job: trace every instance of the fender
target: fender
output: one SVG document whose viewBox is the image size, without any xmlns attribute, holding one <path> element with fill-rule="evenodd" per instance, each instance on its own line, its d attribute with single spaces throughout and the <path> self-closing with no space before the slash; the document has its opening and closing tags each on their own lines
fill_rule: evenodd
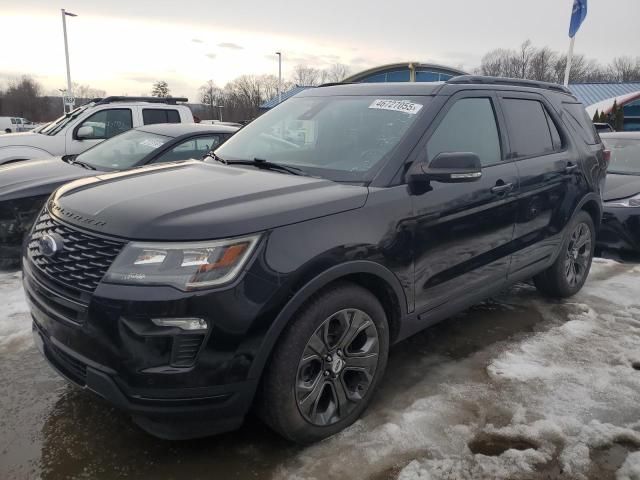
<svg viewBox="0 0 640 480">
<path fill-rule="evenodd" d="M 392 289 L 398 301 L 400 308 L 401 319 L 407 317 L 407 299 L 399 280 L 392 272 L 385 267 L 375 262 L 364 260 L 360 260 L 342 263 L 326 270 L 311 280 L 298 290 L 280 311 L 266 334 L 259 352 L 253 362 L 248 375 L 249 379 L 259 379 L 276 342 L 284 329 L 289 323 L 295 313 L 312 295 L 331 282 L 347 275 L 363 273 L 374 275 L 387 283 Z"/>
<path fill-rule="evenodd" d="M 581 211 L 586 203 L 590 201 L 594 201 L 597 206 L 598 212 L 598 220 L 595 225 L 597 232 L 600 226 L 603 213 L 603 209 L 602 200 L 600 196 L 594 192 L 589 192 L 583 197 L 574 210 L 571 216 L 571 220 L 573 220 L 577 214 Z"/>
<path fill-rule="evenodd" d="M 18 160 L 27 160 L 39 158 L 52 157 L 53 155 L 49 152 L 41 148 L 28 146 L 9 146 L 5 147 L 0 147 L 0 165 L 1 165 Z"/>
</svg>

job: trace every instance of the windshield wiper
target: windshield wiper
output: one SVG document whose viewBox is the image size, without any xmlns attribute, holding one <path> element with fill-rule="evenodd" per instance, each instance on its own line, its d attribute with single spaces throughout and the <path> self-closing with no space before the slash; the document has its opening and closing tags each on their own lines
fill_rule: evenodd
<svg viewBox="0 0 640 480">
<path fill-rule="evenodd" d="M 217 155 L 213 150 L 211 150 L 203 157 L 206 159 L 208 157 L 220 163 L 227 164 L 228 164 L 228 162 L 222 158 Z"/>
<path fill-rule="evenodd" d="M 254 160 L 218 160 L 228 165 L 248 165 L 255 166 L 262 169 L 273 170 L 285 172 L 294 175 L 298 175 L 309 176 L 305 171 L 296 167 L 271 162 L 267 160 L 258 158 L 254 158 Z"/>
<path fill-rule="evenodd" d="M 97 170 L 94 166 L 82 161 L 80 161 L 74 158 L 71 158 L 68 160 L 70 164 L 77 165 L 89 170 Z"/>
</svg>

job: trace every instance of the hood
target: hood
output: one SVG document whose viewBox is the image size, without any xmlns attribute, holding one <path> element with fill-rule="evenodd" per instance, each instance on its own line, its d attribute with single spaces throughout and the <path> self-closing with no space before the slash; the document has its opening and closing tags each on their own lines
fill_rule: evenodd
<svg viewBox="0 0 640 480">
<path fill-rule="evenodd" d="M 0 148 L 12 146 L 12 147 L 19 146 L 26 146 L 40 148 L 46 150 L 48 146 L 52 143 L 52 137 L 45 135 L 32 132 L 23 132 L 21 133 L 13 133 L 0 135 Z"/>
<path fill-rule="evenodd" d="M 630 197 L 639 193 L 640 193 L 640 175 L 625 175 L 610 173 L 608 173 L 606 177 L 605 189 L 604 191 L 603 200 L 608 201 Z"/>
<path fill-rule="evenodd" d="M 141 168 L 130 171 L 104 175 L 72 183 L 59 190 L 50 204 L 50 211 L 67 222 L 102 233 L 137 240 L 205 240 L 243 235 L 358 208 L 364 205 L 368 192 L 367 187 L 341 184 L 327 180 L 263 170 L 211 164 L 195 161 Z"/>
<path fill-rule="evenodd" d="M 0 201 L 53 193 L 56 188 L 63 184 L 77 179 L 96 175 L 98 172 L 85 169 L 81 167 L 68 164 L 58 157 L 39 160 L 27 160 L 0 166 Z"/>
</svg>

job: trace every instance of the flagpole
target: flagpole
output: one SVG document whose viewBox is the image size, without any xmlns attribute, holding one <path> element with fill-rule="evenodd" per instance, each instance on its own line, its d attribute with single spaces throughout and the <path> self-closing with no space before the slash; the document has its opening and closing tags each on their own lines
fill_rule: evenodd
<svg viewBox="0 0 640 480">
<path fill-rule="evenodd" d="M 564 84 L 565 88 L 569 84 L 570 72 L 572 64 L 572 59 L 574 51 L 575 40 L 575 36 L 571 37 L 569 49 L 567 57 L 567 61 L 564 79 Z"/>
</svg>

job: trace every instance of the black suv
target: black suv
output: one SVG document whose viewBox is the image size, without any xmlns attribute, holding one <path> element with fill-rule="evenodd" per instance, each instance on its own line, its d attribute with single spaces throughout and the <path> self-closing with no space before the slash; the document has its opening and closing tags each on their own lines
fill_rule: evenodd
<svg viewBox="0 0 640 480">
<path fill-rule="evenodd" d="M 24 284 L 32 310 L 35 340 L 48 360 L 62 375 L 130 412 L 142 428 L 164 438 L 187 438 L 238 428 L 252 405 L 269 425 L 288 438 L 304 444 L 332 435 L 355 421 L 363 412 L 384 374 L 389 346 L 517 282 L 532 279 L 543 293 L 558 297 L 572 296 L 581 288 L 589 272 L 602 208 L 601 190 L 608 164 L 603 146 L 581 104 L 564 87 L 534 82 L 465 76 L 440 84 L 413 83 L 336 85 L 307 90 L 252 122 L 218 149 L 208 162 L 186 161 L 68 184 L 52 194 L 24 248 Z"/>
</svg>

